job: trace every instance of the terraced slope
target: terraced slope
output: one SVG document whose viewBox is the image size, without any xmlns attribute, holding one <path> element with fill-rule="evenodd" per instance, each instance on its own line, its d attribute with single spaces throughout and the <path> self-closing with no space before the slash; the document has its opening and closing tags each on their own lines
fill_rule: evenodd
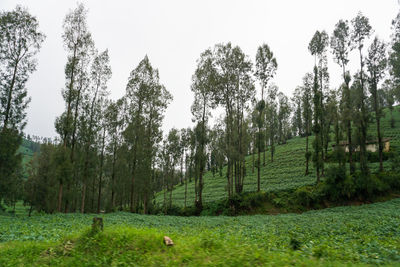
<svg viewBox="0 0 400 267">
<path fill-rule="evenodd" d="M 261 168 L 261 188 L 264 192 L 297 188 L 301 186 L 313 184 L 316 180 L 312 163 L 310 163 L 310 175 L 305 176 L 305 150 L 306 138 L 297 137 L 287 141 L 287 144 L 277 146 L 274 158 L 274 162 L 270 162 L 270 155 L 268 150 L 266 165 Z M 216 201 L 227 197 L 226 184 L 227 184 L 226 175 L 226 168 L 224 168 L 222 177 L 217 174 L 214 177 L 211 172 L 207 172 L 204 177 L 203 199 L 205 203 Z M 392 149 L 400 148 L 400 106 L 397 106 L 393 113 L 395 120 L 395 128 L 390 128 L 390 114 L 387 110 L 381 124 L 384 136 L 392 138 L 391 145 Z M 257 187 L 257 170 L 252 171 L 252 155 L 246 157 L 246 176 L 244 182 L 244 192 L 249 192 L 256 191 Z M 184 207 L 184 199 L 185 185 L 179 185 L 174 188 L 172 195 L 174 205 Z M 192 206 L 194 202 L 194 181 L 188 182 L 187 202 L 187 206 Z M 372 138 L 376 138 L 376 128 L 375 123 L 370 123 L 368 131 L 368 135 Z M 163 204 L 163 194 L 159 193 L 156 197 L 156 204 Z M 377 170 L 379 165 L 378 163 L 370 163 L 370 167 L 372 171 Z M 384 166 L 388 167 L 390 162 L 385 162 Z M 310 148 L 312 141 L 312 136 L 310 139 Z M 331 151 L 331 146 L 332 142 L 329 147 Z"/>
</svg>

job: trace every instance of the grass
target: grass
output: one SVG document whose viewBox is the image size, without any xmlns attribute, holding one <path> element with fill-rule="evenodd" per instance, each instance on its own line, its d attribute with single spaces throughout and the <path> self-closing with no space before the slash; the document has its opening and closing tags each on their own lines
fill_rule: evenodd
<svg viewBox="0 0 400 267">
<path fill-rule="evenodd" d="M 17 216 L 0 216 L 0 266 L 163 266 L 252 266 L 256 265 L 275 266 L 289 265 L 314 266 L 329 266 L 377 264 L 397 265 L 400 260 L 400 199 L 395 199 L 387 202 L 358 206 L 333 208 L 296 214 L 239 216 L 235 217 L 186 217 L 143 215 L 124 213 L 103 214 L 105 231 L 95 234 L 90 232 L 91 219 L 96 215 L 67 214 L 47 215 L 29 217 Z M 167 247 L 161 243 L 164 235 L 170 236 L 175 243 L 175 247 Z"/>
<path fill-rule="evenodd" d="M 270 152 L 267 151 L 266 166 L 261 167 L 261 190 L 265 192 L 296 189 L 302 186 L 315 184 L 316 180 L 312 161 L 309 165 L 310 174 L 305 177 L 305 152 L 306 138 L 297 137 L 290 140 L 285 144 L 276 146 L 276 150 L 274 158 L 274 162 L 270 162 Z M 217 201 L 227 197 L 226 184 L 227 186 L 226 175 L 226 168 L 224 168 L 222 177 L 215 173 L 215 177 L 211 172 L 206 172 L 204 176 L 203 199 L 203 203 L 209 203 Z M 385 110 L 385 116 L 381 122 L 382 131 L 384 136 L 392 138 L 391 143 L 391 148 L 400 148 L 400 106 L 397 106 L 393 112 L 395 123 L 395 128 L 390 128 L 390 114 L 388 110 Z M 253 192 L 257 190 L 257 168 L 252 173 L 252 155 L 246 157 L 246 176 L 244 180 L 244 192 Z M 184 198 L 185 186 L 179 184 L 174 189 L 172 193 L 172 204 L 179 207 L 184 207 Z M 194 202 L 194 179 L 188 183 L 187 202 L 187 206 L 193 206 Z M 372 139 L 376 134 L 376 124 L 372 121 L 369 125 L 368 134 Z M 156 194 L 156 202 L 159 206 L 163 204 L 163 192 Z M 372 172 L 377 171 L 379 167 L 379 163 L 375 162 L 369 164 Z M 390 166 L 389 162 L 384 162 L 384 167 L 388 168 Z M 310 150 L 312 150 L 312 137 L 310 137 Z M 332 141 L 328 148 L 331 152 Z M 170 197 L 168 192 L 167 199 Z"/>
</svg>

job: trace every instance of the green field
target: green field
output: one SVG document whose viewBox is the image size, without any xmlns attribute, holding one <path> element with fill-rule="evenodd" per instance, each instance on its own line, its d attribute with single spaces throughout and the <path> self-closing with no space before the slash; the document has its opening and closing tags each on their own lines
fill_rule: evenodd
<svg viewBox="0 0 400 267">
<path fill-rule="evenodd" d="M 261 190 L 265 192 L 295 189 L 301 186 L 315 184 L 316 180 L 312 162 L 310 162 L 310 175 L 305 176 L 305 152 L 306 138 L 297 137 L 290 140 L 285 145 L 277 145 L 274 158 L 274 162 L 270 162 L 270 154 L 267 150 L 267 157 L 266 166 L 261 168 Z M 227 186 L 226 173 L 226 167 L 221 178 L 218 173 L 213 176 L 211 172 L 205 173 L 204 180 L 203 199 L 204 203 L 208 203 L 220 200 L 227 197 L 226 184 Z M 400 148 L 400 106 L 396 106 L 393 113 L 395 120 L 395 128 L 390 128 L 390 114 L 388 110 L 385 110 L 385 116 L 381 122 L 384 137 L 392 137 L 391 144 L 392 149 Z M 253 192 L 257 190 L 257 170 L 252 171 L 252 156 L 246 156 L 246 176 L 244 180 L 244 192 Z M 184 198 L 185 186 L 178 184 L 172 192 L 173 205 L 184 207 Z M 188 207 L 194 205 L 194 181 L 188 183 L 187 202 Z M 372 121 L 369 125 L 368 134 L 371 138 L 376 138 L 376 124 Z M 163 194 L 159 193 L 156 197 L 156 203 L 162 206 L 163 200 Z M 378 171 L 379 163 L 370 163 L 371 171 Z M 310 137 L 310 150 L 312 150 L 312 137 Z M 389 167 L 389 162 L 384 162 L 384 167 Z M 332 141 L 328 148 L 331 152 Z"/>
<path fill-rule="evenodd" d="M 185 217 L 142 215 L 126 213 L 103 214 L 105 229 L 101 234 L 89 235 L 89 229 L 93 215 L 68 214 L 48 215 L 30 217 L 20 216 L 0 216 L 0 266 L 60 265 L 79 266 L 162 266 L 191 265 L 247 266 L 262 265 L 268 266 L 295 265 L 317 265 L 332 266 L 345 265 L 384 264 L 395 265 L 400 263 L 400 198 L 386 202 L 359 206 L 334 208 L 300 214 L 262 215 L 231 217 Z M 171 237 L 175 243 L 174 247 L 165 247 L 162 242 L 163 235 Z"/>
</svg>

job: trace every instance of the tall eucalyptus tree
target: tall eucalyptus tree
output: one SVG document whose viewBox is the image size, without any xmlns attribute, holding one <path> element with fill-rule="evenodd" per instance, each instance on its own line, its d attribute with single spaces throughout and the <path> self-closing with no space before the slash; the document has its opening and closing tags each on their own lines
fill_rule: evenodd
<svg viewBox="0 0 400 267">
<path fill-rule="evenodd" d="M 154 162 L 157 150 L 157 144 L 160 143 L 162 136 L 161 126 L 165 111 L 172 98 L 172 96 L 160 82 L 159 73 L 157 69 L 153 68 L 147 56 L 145 57 L 134 70 L 130 73 L 126 90 L 126 99 L 128 107 L 127 127 L 124 131 L 124 138 L 127 143 L 131 156 L 130 164 L 131 168 L 130 197 L 130 211 L 135 212 L 135 198 L 134 191 L 138 193 L 136 199 L 142 199 L 145 211 L 146 209 L 151 191 L 151 182 L 148 177 Z M 138 188 L 134 187 L 138 184 Z"/>
<path fill-rule="evenodd" d="M 350 174 L 354 173 L 355 167 L 353 160 L 353 151 L 352 128 L 352 101 L 350 95 L 350 75 L 346 68 L 346 67 L 349 62 L 349 54 L 353 47 L 351 33 L 348 21 L 339 20 L 339 21 L 335 26 L 335 28 L 331 37 L 331 43 L 330 43 L 334 57 L 335 62 L 341 66 L 342 70 L 343 79 L 342 94 L 342 113 L 341 117 L 346 130 L 347 140 L 348 145 L 349 149 L 349 156 Z"/>
<path fill-rule="evenodd" d="M 257 164 L 257 190 L 260 191 L 260 172 L 261 164 L 260 155 L 262 149 L 264 152 L 264 159 L 263 164 L 265 167 L 265 148 L 266 147 L 262 148 L 262 143 L 265 143 L 265 136 L 262 132 L 264 129 L 264 112 L 265 108 L 264 91 L 267 88 L 269 80 L 275 75 L 277 68 L 277 61 L 272 52 L 267 44 L 263 44 L 257 49 L 256 60 L 255 69 L 256 67 L 255 74 L 256 78 L 260 81 L 261 89 L 261 98 L 256 105 L 258 113 L 257 124 L 258 128 L 257 143 L 257 151 L 258 155 Z"/>
<path fill-rule="evenodd" d="M 386 53 L 386 44 L 382 41 L 375 37 L 373 41 L 368 50 L 368 56 L 366 59 L 367 67 L 369 74 L 368 80 L 370 85 L 369 88 L 372 98 L 373 103 L 372 104 L 375 114 L 376 123 L 377 127 L 377 132 L 379 152 L 379 157 L 380 165 L 379 167 L 380 171 L 383 171 L 383 153 L 382 134 L 381 130 L 380 119 L 382 116 L 382 107 L 380 103 L 378 92 L 378 86 L 379 82 L 383 77 L 384 73 L 386 69 L 387 62 Z"/>
<path fill-rule="evenodd" d="M 216 92 L 218 84 L 218 79 L 212 50 L 208 49 L 200 55 L 200 58 L 197 63 L 197 67 L 193 76 L 191 89 L 194 94 L 194 101 L 191 108 L 192 115 L 197 123 L 195 129 L 197 141 L 195 163 L 195 182 L 196 191 L 195 204 L 200 212 L 202 209 L 203 175 L 205 170 L 206 160 L 206 146 L 208 142 L 207 129 L 207 124 L 211 109 L 215 108 L 216 102 L 214 96 Z"/>
<path fill-rule="evenodd" d="M 354 48 L 358 49 L 359 53 L 360 63 L 360 71 L 359 73 L 360 87 L 358 91 L 358 95 L 360 102 L 360 115 L 358 125 L 359 125 L 360 139 L 360 168 L 363 175 L 367 175 L 369 171 L 367 164 L 366 145 L 368 122 L 368 110 L 366 109 L 365 98 L 366 100 L 365 84 L 364 69 L 363 71 L 364 63 L 364 58 L 362 53 L 365 41 L 369 38 L 372 33 L 372 28 L 369 23 L 369 19 L 360 13 L 351 21 L 353 28 L 351 34 L 351 38 L 354 40 L 353 44 Z"/>
<path fill-rule="evenodd" d="M 11 200 L 14 192 L 11 188 L 20 188 L 14 184 L 21 178 L 18 172 L 22 158 L 17 152 L 22 140 L 21 135 L 26 122 L 26 109 L 30 100 L 27 94 L 26 82 L 29 78 L 29 75 L 35 71 L 37 63 L 35 56 L 39 51 L 46 35 L 39 31 L 39 24 L 36 18 L 29 13 L 27 9 L 17 6 L 13 11 L 0 11 L 0 203 L 4 197 Z"/>
</svg>

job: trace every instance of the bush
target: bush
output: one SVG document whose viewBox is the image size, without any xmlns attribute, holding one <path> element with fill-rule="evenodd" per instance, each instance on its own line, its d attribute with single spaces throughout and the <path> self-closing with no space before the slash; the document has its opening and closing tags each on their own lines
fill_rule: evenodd
<svg viewBox="0 0 400 267">
<path fill-rule="evenodd" d="M 300 187 L 294 192 L 295 198 L 296 203 L 302 206 L 309 207 L 313 205 L 314 201 L 314 195 L 312 191 L 313 188 L 311 187 Z"/>
<path fill-rule="evenodd" d="M 346 172 L 345 167 L 335 166 L 327 169 L 327 173 L 323 190 L 326 195 L 330 200 L 334 201 L 338 201 L 344 199 L 348 199 L 352 198 L 356 190 L 354 182 L 354 177 L 350 176 L 346 176 Z"/>
<path fill-rule="evenodd" d="M 379 179 L 381 180 L 391 188 L 389 189 L 396 190 L 400 190 L 400 173 L 398 172 L 385 172 L 377 174 L 379 175 Z"/>
</svg>

